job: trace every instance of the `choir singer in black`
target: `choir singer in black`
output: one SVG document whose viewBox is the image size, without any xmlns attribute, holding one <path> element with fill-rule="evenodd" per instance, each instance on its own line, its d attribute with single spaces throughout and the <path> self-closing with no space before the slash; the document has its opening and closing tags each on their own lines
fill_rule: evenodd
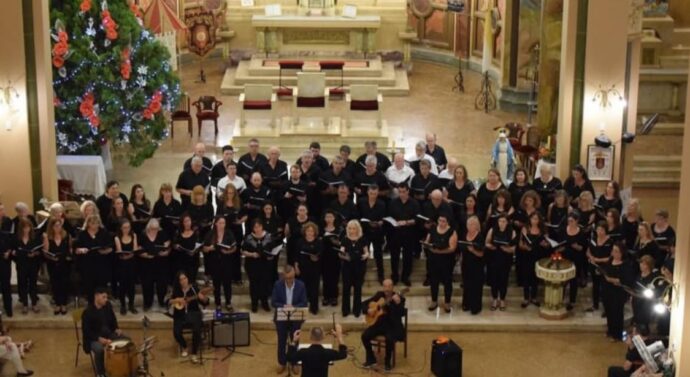
<svg viewBox="0 0 690 377">
<path fill-rule="evenodd" d="M 371 341 L 378 336 L 385 336 L 386 340 L 385 371 L 390 371 L 392 368 L 391 363 L 395 342 L 404 340 L 405 335 L 402 320 L 404 314 L 405 302 L 405 298 L 400 294 L 393 291 L 393 282 L 390 278 L 383 281 L 383 290 L 378 292 L 370 298 L 362 303 L 362 312 L 370 318 L 376 316 L 376 321 L 362 333 L 361 339 L 366 352 L 366 359 L 364 367 L 372 367 L 376 362 L 375 356 L 373 352 Z"/>
</svg>

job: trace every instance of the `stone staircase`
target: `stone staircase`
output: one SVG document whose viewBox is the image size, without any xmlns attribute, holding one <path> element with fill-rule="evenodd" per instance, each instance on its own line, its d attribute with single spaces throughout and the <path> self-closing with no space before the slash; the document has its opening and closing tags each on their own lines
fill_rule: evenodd
<svg viewBox="0 0 690 377">
<path fill-rule="evenodd" d="M 681 163 L 681 155 L 637 155 L 633 156 L 633 176 L 632 181 L 633 187 L 648 188 L 678 188 L 680 183 Z"/>
</svg>

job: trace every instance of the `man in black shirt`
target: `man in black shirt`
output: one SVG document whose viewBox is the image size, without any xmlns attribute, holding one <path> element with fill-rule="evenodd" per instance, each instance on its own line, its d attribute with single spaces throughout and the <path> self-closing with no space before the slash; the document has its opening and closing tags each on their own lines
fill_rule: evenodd
<svg viewBox="0 0 690 377">
<path fill-rule="evenodd" d="M 251 138 L 248 143 L 248 152 L 240 157 L 238 161 L 238 169 L 237 174 L 247 182 L 249 182 L 252 173 L 258 170 L 261 165 L 267 162 L 267 157 L 259 152 L 259 141 L 255 138 Z"/>
<path fill-rule="evenodd" d="M 311 345 L 307 348 L 299 349 L 298 351 L 296 344 L 299 340 L 301 332 L 300 330 L 295 331 L 293 338 L 293 343 L 289 344 L 287 358 L 292 363 L 302 363 L 302 377 L 327 377 L 329 365 L 333 361 L 345 359 L 347 356 L 347 347 L 343 341 L 342 328 L 340 324 L 336 324 L 333 333 L 335 340 L 332 349 L 326 349 L 322 344 L 324 333 L 322 328 L 318 327 L 312 328 L 310 332 L 310 339 Z"/>
<path fill-rule="evenodd" d="M 383 290 L 378 292 L 369 299 L 362 302 L 362 313 L 370 317 L 374 316 L 377 310 L 382 310 L 382 314 L 377 318 L 375 322 L 362 333 L 361 339 L 366 352 L 366 359 L 364 367 L 369 367 L 375 364 L 376 360 L 373 351 L 371 341 L 378 336 L 384 336 L 386 341 L 385 370 L 390 372 L 392 356 L 394 349 L 394 345 L 396 341 L 403 341 L 405 336 L 402 320 L 404 314 L 405 302 L 405 298 L 400 294 L 393 291 L 394 284 L 392 280 L 386 279 L 383 283 Z M 376 304 L 371 307 L 370 304 Z"/>
<path fill-rule="evenodd" d="M 6 316 L 11 318 L 13 315 L 13 309 L 11 291 L 11 276 L 12 272 L 11 251 L 13 243 L 13 224 L 10 218 L 6 216 L 4 206 L 0 201 L 0 291 L 3 297 L 3 305 Z"/>
<path fill-rule="evenodd" d="M 210 174 L 212 186 L 217 186 L 218 181 L 227 175 L 227 165 L 233 162 L 234 156 L 234 148 L 230 145 L 226 145 L 222 147 L 222 160 L 218 161 L 212 168 Z"/>
<path fill-rule="evenodd" d="M 312 142 L 309 147 L 309 150 L 312 154 L 313 159 L 313 163 L 322 171 L 326 171 L 329 167 L 329 163 L 327 159 L 320 154 L 321 148 L 320 143 L 316 142 Z M 301 165 L 301 156 L 296 162 L 297 165 Z"/>
<path fill-rule="evenodd" d="M 385 173 L 391 165 L 390 159 L 385 155 L 381 153 L 377 152 L 377 142 L 372 140 L 365 142 L 365 153 L 357 158 L 355 166 L 358 171 L 363 171 L 365 168 L 365 161 L 368 156 L 372 156 L 376 157 L 376 169 L 380 172 Z"/>
<path fill-rule="evenodd" d="M 632 341 L 632 338 L 637 335 L 640 335 L 645 344 L 650 345 L 654 340 L 649 339 L 650 331 L 647 325 L 641 325 L 633 328 L 632 333 L 625 341 L 627 345 L 627 349 L 624 363 L 622 367 L 616 366 L 612 366 L 608 368 L 608 377 L 629 377 L 644 363 L 640 355 Z"/>
<path fill-rule="evenodd" d="M 381 285 L 384 279 L 383 254 L 383 249 L 385 241 L 383 223 L 383 219 L 386 215 L 386 205 L 384 201 L 378 198 L 379 190 L 377 185 L 368 186 L 367 197 L 357 203 L 360 220 L 366 237 L 373 245 L 374 258 L 376 263 L 378 280 Z"/>
<path fill-rule="evenodd" d="M 187 208 L 191 202 L 192 189 L 196 186 L 201 186 L 205 188 L 209 185 L 209 175 L 203 168 L 202 158 L 195 156 L 192 160 L 190 169 L 187 169 L 180 173 L 175 189 L 180 195 L 182 206 L 183 208 Z M 209 200 L 211 200 L 210 195 L 209 191 Z"/>
<path fill-rule="evenodd" d="M 319 179 L 317 183 L 317 188 L 321 196 L 323 205 L 325 206 L 331 203 L 337 196 L 337 190 L 340 185 L 345 185 L 351 188 L 352 182 L 352 178 L 348 172 L 344 170 L 345 164 L 343 158 L 340 156 L 336 156 L 330 168 L 321 172 Z"/>
<path fill-rule="evenodd" d="M 391 278 L 394 284 L 397 284 L 399 275 L 399 263 L 401 251 L 403 260 L 402 275 L 402 282 L 407 286 L 411 285 L 410 278 L 414 248 L 419 244 L 419 239 L 416 228 L 416 218 L 420 211 L 420 207 L 418 202 L 410 197 L 410 188 L 405 184 L 401 184 L 398 188 L 399 197 L 390 201 L 388 208 L 388 217 L 392 218 L 393 224 L 391 224 L 388 238 L 391 257 Z"/>
<path fill-rule="evenodd" d="M 377 157 L 371 156 L 367 156 L 364 163 L 365 165 L 365 169 L 356 174 L 354 182 L 355 190 L 358 196 L 358 200 L 366 200 L 367 188 L 372 185 L 378 186 L 379 192 L 379 197 L 383 199 L 387 199 L 390 188 L 387 178 L 377 167 Z"/>
<path fill-rule="evenodd" d="M 357 210 L 356 206 L 350 197 L 350 193 L 349 188 L 345 185 L 338 186 L 337 194 L 337 198 L 330 204 L 329 209 L 333 210 L 337 214 L 336 223 L 339 225 L 343 225 L 353 219 L 358 218 Z"/>
<path fill-rule="evenodd" d="M 280 160 L 280 148 L 273 146 L 268 149 L 268 158 L 267 162 L 260 166 L 258 170 L 263 179 L 263 183 L 267 188 L 271 190 L 271 199 L 274 203 L 278 203 L 284 195 L 288 180 L 288 164 L 284 161 Z"/>
<path fill-rule="evenodd" d="M 351 151 L 350 146 L 346 145 L 342 145 L 339 150 L 339 156 L 343 159 L 344 163 L 344 168 L 347 173 L 353 178 L 357 171 L 356 163 L 350 159 Z"/>
<path fill-rule="evenodd" d="M 205 157 L 206 149 L 204 143 L 199 142 L 195 145 L 193 155 L 185 161 L 183 167 L 183 171 L 191 168 L 192 159 L 196 156 L 202 159 L 203 169 L 208 173 L 212 172 L 213 164 L 209 158 Z"/>
<path fill-rule="evenodd" d="M 86 353 L 93 353 L 98 376 L 105 376 L 104 356 L 105 348 L 117 339 L 127 339 L 119 328 L 112 306 L 108 301 L 108 295 L 105 288 L 100 287 L 95 289 L 93 303 L 88 306 L 83 313 L 82 318 L 83 348 Z"/>
<path fill-rule="evenodd" d="M 128 204 L 128 201 L 126 196 L 120 192 L 119 187 L 119 182 L 113 180 L 106 183 L 106 188 L 104 193 L 97 198 L 95 203 L 99 211 L 99 215 L 104 222 L 109 216 L 111 212 L 112 207 L 114 200 L 118 197 L 122 198 L 124 203 L 124 208 L 127 208 Z"/>
<path fill-rule="evenodd" d="M 448 162 L 444 149 L 440 146 L 436 144 L 437 138 L 435 133 L 426 133 L 426 148 L 425 153 L 433 157 L 439 173 L 444 170 Z"/>
</svg>

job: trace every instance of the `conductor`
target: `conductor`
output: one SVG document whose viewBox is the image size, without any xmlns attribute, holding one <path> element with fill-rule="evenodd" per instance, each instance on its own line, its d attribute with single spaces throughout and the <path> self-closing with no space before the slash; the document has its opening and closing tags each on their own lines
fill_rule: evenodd
<svg viewBox="0 0 690 377">
<path fill-rule="evenodd" d="M 299 342 L 301 330 L 294 331 L 293 339 L 288 348 L 287 360 L 293 363 L 302 362 L 302 377 L 327 377 L 329 365 L 332 361 L 341 360 L 347 358 L 347 347 L 343 341 L 342 328 L 340 324 L 335 324 L 335 330 L 331 332 L 335 339 L 332 350 L 325 348 L 322 343 L 324 335 L 324 330 L 320 327 L 313 327 L 310 332 L 310 338 L 311 346 L 297 350 L 297 343 Z"/>
</svg>

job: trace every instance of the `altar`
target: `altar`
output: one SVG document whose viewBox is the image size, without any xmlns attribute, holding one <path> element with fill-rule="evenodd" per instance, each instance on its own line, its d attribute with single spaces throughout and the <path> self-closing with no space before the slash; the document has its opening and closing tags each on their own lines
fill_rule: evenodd
<svg viewBox="0 0 690 377">
<path fill-rule="evenodd" d="M 281 54 L 298 51 L 313 50 L 320 52 L 339 52 L 369 53 L 376 51 L 376 33 L 381 24 L 381 17 L 376 15 L 368 15 L 351 17 L 335 16 L 320 16 L 292 15 L 274 16 L 252 15 L 252 25 L 256 30 L 256 46 L 259 52 L 277 53 Z"/>
</svg>

